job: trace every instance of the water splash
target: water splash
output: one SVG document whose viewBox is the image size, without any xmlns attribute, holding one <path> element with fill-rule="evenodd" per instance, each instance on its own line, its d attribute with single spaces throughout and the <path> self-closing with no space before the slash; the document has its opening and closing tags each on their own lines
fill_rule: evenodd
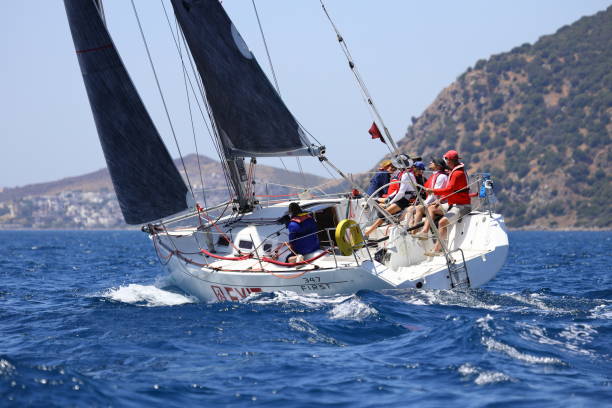
<svg viewBox="0 0 612 408">
<path fill-rule="evenodd" d="M 344 302 L 348 299 L 356 297 L 355 295 L 341 296 L 343 295 L 329 296 L 321 296 L 317 294 L 298 295 L 297 293 L 289 291 L 279 291 L 279 292 L 259 294 L 253 294 L 245 299 L 243 300 L 249 303 L 261 305 L 284 305 L 303 306 L 312 309 L 317 309 L 328 306 L 338 304 Z"/>
<path fill-rule="evenodd" d="M 15 371 L 15 366 L 11 364 L 8 360 L 4 359 L 0 359 L 0 376 L 11 376 Z"/>
<path fill-rule="evenodd" d="M 505 344 L 490 337 L 482 337 L 482 344 L 486 346 L 489 351 L 497 351 L 505 354 L 514 359 L 533 364 L 543 364 L 566 365 L 562 360 L 552 357 L 544 357 L 536 356 L 521 352 L 512 346 Z"/>
<path fill-rule="evenodd" d="M 589 318 L 594 319 L 612 319 L 612 305 L 606 304 L 602 304 L 597 306 L 590 310 L 589 311 L 590 313 Z"/>
<path fill-rule="evenodd" d="M 388 290 L 382 292 L 392 296 L 406 303 L 422 306 L 434 305 L 453 306 L 465 307 L 488 310 L 499 310 L 502 306 L 491 302 L 491 298 L 484 301 L 477 297 L 483 292 L 479 291 L 468 291 L 464 292 L 458 291 L 434 290 L 417 290 L 411 289 L 409 290 Z"/>
<path fill-rule="evenodd" d="M 102 294 L 103 297 L 119 302 L 149 307 L 168 306 L 175 306 L 190 303 L 196 303 L 197 299 L 177 293 L 161 289 L 152 285 L 128 284 L 130 285 L 109 289 Z"/>
<path fill-rule="evenodd" d="M 351 320 L 362 321 L 370 317 L 378 314 L 378 311 L 372 307 L 362 302 L 358 298 L 354 297 L 336 305 L 333 308 L 329 313 L 329 317 L 333 320 Z"/>
</svg>

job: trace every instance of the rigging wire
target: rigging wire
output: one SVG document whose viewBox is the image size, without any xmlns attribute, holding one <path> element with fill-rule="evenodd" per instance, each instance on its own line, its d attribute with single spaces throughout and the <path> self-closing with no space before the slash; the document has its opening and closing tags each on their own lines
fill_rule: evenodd
<svg viewBox="0 0 612 408">
<path fill-rule="evenodd" d="M 220 159 L 221 166 L 223 170 L 224 177 L 226 181 L 226 187 L 230 198 L 234 197 L 233 196 L 231 188 L 233 184 L 229 176 L 230 172 L 228 161 L 225 155 L 225 152 L 221 144 L 220 136 L 212 110 L 207 98 L 205 89 L 201 77 L 197 74 L 197 70 L 191 54 L 189 52 L 188 59 L 192 72 L 196 79 L 196 83 L 200 92 L 202 99 L 210 125 L 210 129 L 207 127 L 217 154 Z M 189 48 L 183 32 L 181 30 L 181 40 L 185 48 Z M 203 112 L 200 105 L 198 103 L 203 120 L 207 123 Z"/>
<path fill-rule="evenodd" d="M 277 92 L 280 97 L 281 94 L 280 89 L 276 74 L 267 42 L 259 15 L 255 0 L 251 0 L 257 21 L 264 46 L 267 56 L 268 61 L 272 74 Z M 301 163 L 299 157 L 296 157 L 296 160 L 301 177 L 305 188 L 306 186 L 306 180 Z M 300 127 L 309 133 L 301 124 L 296 118 L 296 121 Z M 283 160 L 279 157 L 284 167 L 288 171 L 286 166 Z M 320 142 L 315 138 L 316 142 L 320 144 Z"/>
<path fill-rule="evenodd" d="M 369 107 L 376 122 L 376 119 L 382 126 L 384 132 L 392 146 L 386 144 L 390 152 L 399 156 L 400 152 L 398 147 L 385 124 L 383 119 L 376 106 L 364 80 L 363 79 L 356 65 L 346 42 L 330 15 L 323 1 L 324 0 L 319 0 L 323 10 L 337 36 L 337 39 L 344 54 L 348 61 L 350 68 L 356 79 L 366 103 Z"/>
<path fill-rule="evenodd" d="M 151 68 L 152 69 L 157 86 L 164 108 L 168 121 L 179 155 L 190 191 L 195 203 L 196 199 L 195 194 L 188 174 L 184 159 L 181 151 L 170 115 L 168 109 L 166 102 L 157 74 L 149 49 L 135 4 L 133 0 L 131 0 L 132 7 L 138 24 L 139 29 L 145 48 Z"/>
<path fill-rule="evenodd" d="M 385 133 L 393 147 L 393 151 L 389 145 L 387 146 L 391 153 L 395 153 L 398 158 L 401 158 L 399 148 L 392 137 L 372 99 L 367 87 L 358 70 L 355 64 L 347 44 L 337 27 L 334 23 L 323 2 L 323 0 L 319 0 L 322 7 L 336 34 L 339 43 L 349 63 L 351 70 L 356 78 L 359 85 L 364 95 L 367 99 L 367 102 L 372 111 L 383 127 Z M 452 258 L 450 255 L 448 246 L 440 238 L 438 229 L 433 222 L 428 211 L 424 213 L 431 224 L 434 234 L 441 244 L 448 264 Z M 422 197 L 418 193 L 417 199 L 420 204 L 425 207 Z M 417 191 L 417 187 L 410 177 L 409 181 L 415 191 Z M 404 163 L 406 165 L 409 163 Z M 400 159 L 403 162 L 404 160 Z"/>
<path fill-rule="evenodd" d="M 299 171 L 302 179 L 303 185 L 304 183 L 304 188 L 307 188 L 306 183 L 306 178 L 302 167 L 300 158 L 298 157 L 296 157 L 296 161 L 298 165 Z"/>
<path fill-rule="evenodd" d="M 255 13 L 259 28 L 264 45 L 266 51 L 267 57 L 273 77 L 276 89 L 278 94 L 280 95 L 280 90 L 277 78 L 269 50 L 262 26 L 258 11 L 256 5 L 255 0 L 252 1 L 253 8 Z"/>
<path fill-rule="evenodd" d="M 199 111 L 208 132 L 213 142 L 213 145 L 218 155 L 226 182 L 226 186 L 230 199 L 232 196 L 232 192 L 230 188 L 231 183 L 228 176 L 229 170 L 227 167 L 227 162 L 224 154 L 219 144 L 218 135 L 214 126 L 214 121 L 211 110 L 206 98 L 204 88 L 195 68 L 190 52 L 186 53 L 190 65 L 191 71 L 196 81 L 200 96 L 206 108 L 207 114 L 204 114 L 202 107 L 198 98 L 198 94 L 195 90 L 191 77 L 187 71 L 183 55 L 180 50 L 179 39 L 183 43 L 185 50 L 189 49 L 182 31 L 180 31 L 178 22 L 176 22 L 177 32 L 180 32 L 180 36 L 175 37 L 174 31 L 166 8 L 163 0 L 160 0 L 165 16 L 169 28 L 178 53 L 181 61 L 183 73 L 187 78 Z M 207 115 L 211 124 L 206 120 Z"/>
<path fill-rule="evenodd" d="M 187 100 L 189 115 L 193 138 L 196 154 L 197 162 L 201 185 L 202 195 L 205 209 L 208 207 L 207 202 L 204 182 L 198 147 L 191 103 L 191 98 L 189 92 L 187 81 L 187 77 L 186 73 L 184 69 L 182 69 L 185 92 Z M 182 50 L 179 45 L 179 53 L 182 63 Z M 179 28 L 177 24 L 176 28 L 178 33 Z"/>
<path fill-rule="evenodd" d="M 276 74 L 271 57 L 264 32 L 262 26 L 255 0 L 252 0 L 254 10 L 257 20 L 260 32 L 264 45 L 267 56 L 268 61 L 272 74 L 277 92 L 279 95 L 281 94 L 279 85 Z M 300 127 L 320 145 L 322 143 L 313 135 L 296 119 L 296 121 Z"/>
<path fill-rule="evenodd" d="M 226 181 L 226 187 L 231 198 L 232 193 L 229 187 L 231 185 L 227 176 L 228 172 L 227 165 L 223 154 L 216 136 L 216 131 L 214 127 L 214 122 L 212 113 L 206 99 L 204 90 L 200 77 L 200 81 L 190 54 L 188 52 L 187 54 L 193 76 L 196 78 L 196 83 L 201 97 L 206 108 L 207 114 L 208 115 L 204 115 L 200 101 L 197 97 L 198 95 L 194 88 L 183 59 L 182 55 L 179 50 L 179 55 L 181 57 L 181 61 L 184 73 L 188 78 L 192 92 L 196 101 L 204 123 L 211 138 L 216 151 L 221 160 L 221 164 Z M 160 0 L 165 13 L 165 17 L 177 49 L 178 50 L 180 49 L 179 42 L 174 36 L 174 32 L 165 6 L 162 0 Z M 179 25 L 176 21 L 177 31 L 181 33 L 181 39 L 185 49 L 189 50 L 184 37 L 179 29 Z M 208 116 L 210 123 L 210 128 L 208 122 L 205 117 Z"/>
<path fill-rule="evenodd" d="M 289 171 L 285 163 L 282 158 L 283 157 L 279 157 L 279 159 L 281 162 L 285 170 L 285 171 L 289 172 Z"/>
</svg>

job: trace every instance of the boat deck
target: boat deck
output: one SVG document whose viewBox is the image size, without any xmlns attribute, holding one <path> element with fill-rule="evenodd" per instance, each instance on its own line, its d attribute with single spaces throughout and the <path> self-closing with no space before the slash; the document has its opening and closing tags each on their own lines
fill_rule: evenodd
<svg viewBox="0 0 612 408">
<path fill-rule="evenodd" d="M 250 258 L 245 260 L 214 260 L 208 257 L 208 268 L 229 272 L 256 273 L 264 273 L 273 272 L 294 274 L 306 271 L 321 270 L 342 267 L 357 267 L 359 265 L 353 256 L 342 256 L 329 254 L 307 264 L 294 266 L 287 266 L 279 265 L 254 258 Z M 204 259 L 206 257 L 202 256 L 200 258 Z"/>
</svg>

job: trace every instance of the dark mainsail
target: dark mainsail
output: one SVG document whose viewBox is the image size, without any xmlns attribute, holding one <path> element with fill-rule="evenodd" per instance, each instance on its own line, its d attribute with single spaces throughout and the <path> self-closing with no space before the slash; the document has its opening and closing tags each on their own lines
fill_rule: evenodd
<svg viewBox="0 0 612 408">
<path fill-rule="evenodd" d="M 172 0 L 174 11 L 188 44 L 203 82 L 207 98 L 212 110 L 226 157 L 305 155 L 315 154 L 309 149 L 307 140 L 296 121 L 275 90 L 234 26 L 218 0 Z"/>
<path fill-rule="evenodd" d="M 66 10 L 81 70 L 104 154 L 118 200 L 126 223 L 131 224 L 141 224 L 174 214 L 187 208 L 186 196 L 187 188 L 173 162 L 135 88 L 115 48 L 94 0 L 64 0 Z"/>
</svg>

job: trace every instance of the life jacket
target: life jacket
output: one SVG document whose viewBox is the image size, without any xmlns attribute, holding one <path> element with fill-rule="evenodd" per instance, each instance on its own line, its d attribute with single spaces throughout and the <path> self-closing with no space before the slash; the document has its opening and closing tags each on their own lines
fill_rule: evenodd
<svg viewBox="0 0 612 408">
<path fill-rule="evenodd" d="M 289 230 L 289 240 L 291 249 L 298 254 L 308 254 L 320 248 L 320 242 L 317 233 L 317 225 L 313 217 L 308 213 L 303 213 L 291 218 L 290 222 L 298 223 L 298 228 L 296 229 L 291 226 L 291 223 L 287 226 Z"/>
<path fill-rule="evenodd" d="M 391 183 L 388 188 L 387 193 L 382 196 L 384 197 L 388 197 L 397 192 L 400 188 L 400 184 L 401 178 L 405 171 L 406 170 L 401 170 L 395 177 L 391 177 L 390 183 L 391 181 L 392 185 Z"/>
<path fill-rule="evenodd" d="M 460 170 L 464 173 L 466 182 L 466 189 L 469 184 L 469 181 L 467 173 L 465 172 L 464 165 L 465 164 L 461 163 L 460 164 L 450 171 L 448 175 L 448 180 L 450 180 L 451 175 L 456 171 Z"/>
<path fill-rule="evenodd" d="M 424 185 L 425 189 L 426 188 L 434 189 L 437 181 L 437 178 L 441 175 L 445 175 L 447 174 L 443 171 L 435 171 L 427 180 Z M 440 187 L 445 187 L 446 183 Z M 444 203 L 447 200 L 443 200 Z M 447 177 L 447 181 L 448 183 L 448 179 Z"/>
<path fill-rule="evenodd" d="M 450 181 L 452 176 L 455 171 L 460 171 L 464 174 L 465 178 L 465 186 L 456 190 L 456 192 L 448 197 L 449 204 L 470 204 L 471 200 L 469 194 L 469 181 L 467 173 L 465 171 L 463 162 L 453 169 L 452 169 L 448 175 L 448 179 L 447 186 Z"/>
<path fill-rule="evenodd" d="M 292 218 L 289 220 L 299 224 L 300 223 L 307 219 L 312 218 L 310 214 L 308 213 L 302 213 Z"/>
<path fill-rule="evenodd" d="M 435 188 L 436 182 L 437 182 L 437 178 L 441 175 L 445 175 L 447 174 L 443 171 L 436 171 L 432 176 L 428 178 L 424 186 L 427 188 L 431 188 L 431 189 Z M 444 186 L 445 185 L 441 186 L 444 187 Z"/>
<path fill-rule="evenodd" d="M 445 175 L 446 174 L 442 171 L 436 171 L 433 176 L 432 184 L 432 188 L 435 187 L 437 180 L 438 177 L 443 174 Z"/>
</svg>

